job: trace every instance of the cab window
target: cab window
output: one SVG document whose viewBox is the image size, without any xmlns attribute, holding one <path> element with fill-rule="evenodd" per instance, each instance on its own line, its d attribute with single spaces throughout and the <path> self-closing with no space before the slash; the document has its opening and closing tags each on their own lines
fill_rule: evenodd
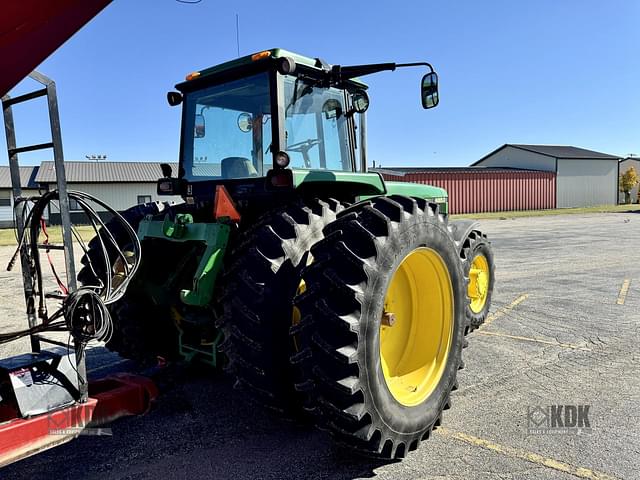
<svg viewBox="0 0 640 480">
<path fill-rule="evenodd" d="M 352 171 L 352 164 L 348 141 L 348 123 L 347 123 L 344 92 L 340 89 L 319 87 L 300 78 L 285 77 L 285 108 L 286 150 L 291 159 L 290 167 L 304 169 L 323 169 L 343 171 Z"/>
</svg>

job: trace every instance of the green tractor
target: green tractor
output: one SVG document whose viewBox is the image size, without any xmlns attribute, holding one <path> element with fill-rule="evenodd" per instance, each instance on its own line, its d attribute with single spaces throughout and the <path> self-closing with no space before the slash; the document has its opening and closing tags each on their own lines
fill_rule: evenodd
<svg viewBox="0 0 640 480">
<path fill-rule="evenodd" d="M 421 81 L 421 99 L 424 109 L 438 105 L 437 75 L 428 63 L 337 66 L 275 48 L 190 74 L 167 97 L 172 106 L 183 104 L 179 171 L 175 177 L 169 164 L 164 166 L 157 193 L 182 196 L 183 204 L 153 203 L 133 207 L 122 214 L 137 231 L 143 250 L 140 266 L 124 297 L 110 308 L 115 332 L 106 346 L 125 357 L 144 362 L 155 358 L 201 360 L 214 366 L 225 365 L 247 396 L 269 408 L 292 415 L 312 414 L 319 426 L 330 431 L 337 440 L 357 450 L 386 458 L 401 458 L 428 437 L 450 402 L 468 333 L 487 317 L 493 285 L 493 258 L 488 241 L 472 221 L 448 222 L 447 191 L 433 186 L 384 181 L 379 173 L 367 172 L 365 112 L 369 104 L 366 85 L 357 77 L 400 67 L 423 66 L 430 70 Z M 119 279 L 132 255 L 122 230 L 109 223 L 110 229 L 92 240 L 78 279 L 86 286 Z M 101 248 L 112 234 L 120 248 L 111 247 L 107 260 Z"/>
</svg>

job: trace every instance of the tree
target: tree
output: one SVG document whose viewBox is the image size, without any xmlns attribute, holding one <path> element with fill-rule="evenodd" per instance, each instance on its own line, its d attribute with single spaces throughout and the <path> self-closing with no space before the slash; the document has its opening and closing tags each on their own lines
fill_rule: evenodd
<svg viewBox="0 0 640 480">
<path fill-rule="evenodd" d="M 627 171 L 620 175 L 619 184 L 619 188 L 621 192 L 624 192 L 625 196 L 625 203 L 630 205 L 631 201 L 631 197 L 630 192 L 634 187 L 640 183 L 640 178 L 634 167 L 630 167 Z"/>
</svg>

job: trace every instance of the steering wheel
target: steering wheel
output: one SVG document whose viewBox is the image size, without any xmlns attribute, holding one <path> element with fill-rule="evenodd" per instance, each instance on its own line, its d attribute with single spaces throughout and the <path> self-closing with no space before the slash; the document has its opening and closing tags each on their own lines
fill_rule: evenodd
<svg viewBox="0 0 640 480">
<path fill-rule="evenodd" d="M 317 139 L 307 139 L 307 140 L 299 142 L 289 145 L 287 145 L 286 150 L 295 152 L 304 153 L 317 144 L 321 143 L 321 140 Z"/>
<path fill-rule="evenodd" d="M 294 152 L 301 153 L 303 157 L 305 168 L 311 168 L 311 160 L 308 153 L 310 149 L 322 141 L 318 139 L 309 139 L 304 141 L 295 143 L 287 146 L 286 150 Z"/>
</svg>

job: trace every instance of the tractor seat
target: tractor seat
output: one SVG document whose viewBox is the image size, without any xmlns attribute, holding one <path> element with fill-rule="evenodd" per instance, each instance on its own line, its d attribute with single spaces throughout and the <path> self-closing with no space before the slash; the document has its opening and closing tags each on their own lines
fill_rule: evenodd
<svg viewBox="0 0 640 480">
<path fill-rule="evenodd" d="M 244 157 L 226 157 L 221 162 L 221 176 L 224 178 L 235 178 L 254 177 L 258 176 L 258 173 L 250 160 Z"/>
</svg>

